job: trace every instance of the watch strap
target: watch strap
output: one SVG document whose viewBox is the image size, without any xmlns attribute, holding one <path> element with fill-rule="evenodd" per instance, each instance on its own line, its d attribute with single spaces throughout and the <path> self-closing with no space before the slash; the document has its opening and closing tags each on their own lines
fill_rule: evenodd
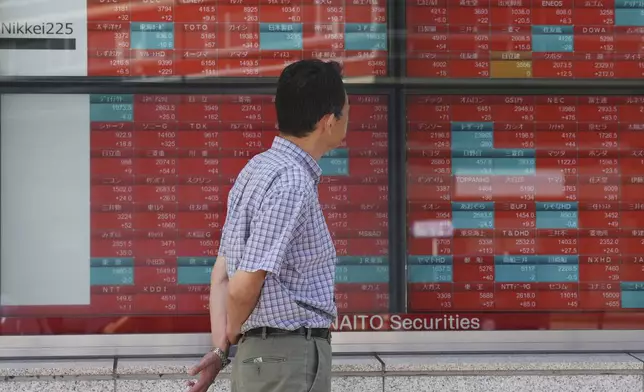
<svg viewBox="0 0 644 392">
<path fill-rule="evenodd" d="M 228 356 L 226 352 L 217 347 L 216 347 L 212 349 L 212 352 L 219 357 L 222 365 L 222 369 L 229 365 L 231 361 L 228 358 Z"/>
</svg>

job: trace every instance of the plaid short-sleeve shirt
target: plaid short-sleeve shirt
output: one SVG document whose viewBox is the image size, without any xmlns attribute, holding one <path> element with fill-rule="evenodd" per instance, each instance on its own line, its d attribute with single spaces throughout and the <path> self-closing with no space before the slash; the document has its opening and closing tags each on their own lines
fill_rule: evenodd
<svg viewBox="0 0 644 392">
<path fill-rule="evenodd" d="M 337 315 L 334 296 L 336 252 L 318 198 L 318 185 L 322 169 L 313 158 L 293 143 L 280 137 L 276 137 L 270 149 L 252 158 L 240 173 L 229 195 L 226 221 L 223 229 L 219 254 L 226 256 L 228 277 L 232 278 L 237 270 L 252 272 L 260 270 L 268 271 L 258 304 L 242 328 L 242 332 L 259 327 L 271 327 L 291 330 L 301 327 L 328 328 Z"/>
</svg>

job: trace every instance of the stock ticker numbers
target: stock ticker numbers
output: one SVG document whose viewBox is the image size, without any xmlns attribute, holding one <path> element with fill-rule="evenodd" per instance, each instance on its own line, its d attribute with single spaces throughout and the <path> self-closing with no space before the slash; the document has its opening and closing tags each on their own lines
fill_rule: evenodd
<svg viewBox="0 0 644 392">
<path fill-rule="evenodd" d="M 463 96 L 413 95 L 408 97 L 407 122 L 408 219 L 410 224 L 417 221 L 450 220 L 455 228 L 452 236 L 434 239 L 409 237 L 408 249 L 410 308 L 416 311 L 434 310 L 555 311 L 569 310 L 602 311 L 644 308 L 644 177 L 641 172 L 644 162 L 644 96 Z"/>
<path fill-rule="evenodd" d="M 227 195 L 238 173 L 252 156 L 269 148 L 277 133 L 273 97 L 269 95 L 91 95 L 91 297 L 92 311 L 98 314 L 202 314 L 207 312 L 210 275 L 217 256 L 221 229 L 225 220 Z M 319 188 L 320 200 L 337 249 L 338 258 L 336 298 L 341 312 L 388 311 L 387 125 L 388 97 L 383 95 L 351 95 L 352 115 L 345 144 L 320 159 L 323 175 Z"/>
<path fill-rule="evenodd" d="M 140 77 L 145 76 L 274 77 L 278 76 L 286 64 L 304 58 L 332 59 L 343 62 L 346 76 L 387 76 L 387 12 L 385 0 L 109 0 L 88 0 L 88 75 L 96 76 Z"/>
<path fill-rule="evenodd" d="M 644 2 L 626 0 L 407 0 L 407 76 L 438 78 L 640 78 L 644 76 Z"/>
</svg>

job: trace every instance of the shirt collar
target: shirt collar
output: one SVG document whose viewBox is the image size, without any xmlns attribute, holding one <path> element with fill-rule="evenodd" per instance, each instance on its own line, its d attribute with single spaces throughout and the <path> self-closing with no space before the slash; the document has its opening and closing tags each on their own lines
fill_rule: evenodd
<svg viewBox="0 0 644 392">
<path fill-rule="evenodd" d="M 271 148 L 294 158 L 305 165 L 311 174 L 316 183 L 319 182 L 322 170 L 318 163 L 306 152 L 292 142 L 279 136 L 275 137 Z"/>
</svg>

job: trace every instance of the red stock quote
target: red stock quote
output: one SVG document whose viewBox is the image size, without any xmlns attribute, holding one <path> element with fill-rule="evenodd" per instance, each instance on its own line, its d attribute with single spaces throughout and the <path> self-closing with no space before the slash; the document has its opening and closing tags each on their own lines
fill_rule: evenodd
<svg viewBox="0 0 644 392">
<path fill-rule="evenodd" d="M 410 234 L 408 239 L 409 311 L 459 311 L 584 312 L 607 312 L 644 309 L 644 177 L 642 171 L 644 160 L 644 96 L 409 95 L 407 99 L 407 121 L 408 223 L 451 220 L 454 232 L 440 238 L 420 238 Z"/>
<path fill-rule="evenodd" d="M 448 0 L 406 0 L 407 57 L 407 76 L 434 78 L 638 78 L 644 77 L 644 39 L 644 7 L 640 1 L 618 0 L 486 0 L 459 1 Z"/>
<path fill-rule="evenodd" d="M 217 256 L 221 229 L 225 221 L 227 196 L 238 173 L 252 156 L 269 148 L 277 135 L 274 99 L 271 95 L 90 95 L 91 155 L 91 255 L 90 264 L 91 305 L 87 306 L 47 306 L 3 307 L 4 316 L 131 316 L 204 315 L 208 312 L 210 275 Z M 323 175 L 319 189 L 320 200 L 337 249 L 336 300 L 340 312 L 386 312 L 388 308 L 388 95 L 350 95 L 351 115 L 346 142 L 320 159 Z"/>
<path fill-rule="evenodd" d="M 128 0 L 88 0 L 88 75 L 93 76 L 193 76 L 226 77 L 277 77 L 286 64 L 304 58 L 332 59 L 343 62 L 346 76 L 387 76 L 387 9 L 385 0 Z"/>
</svg>

